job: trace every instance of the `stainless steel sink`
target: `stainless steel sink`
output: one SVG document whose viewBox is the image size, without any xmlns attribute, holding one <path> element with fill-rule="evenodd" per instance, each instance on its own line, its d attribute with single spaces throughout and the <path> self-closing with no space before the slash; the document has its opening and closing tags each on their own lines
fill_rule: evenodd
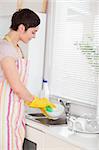
<svg viewBox="0 0 99 150">
<path fill-rule="evenodd" d="M 28 115 L 31 115 L 29 116 L 38 117 L 46 117 L 41 113 L 33 113 Z"/>
<path fill-rule="evenodd" d="M 35 121 L 36 121 L 42 124 L 50 126 L 48 125 L 60 125 L 67 124 L 67 122 L 66 115 L 65 115 L 60 118 L 55 120 L 49 119 L 44 115 L 41 113 L 31 113 L 33 114 L 29 114 L 28 113 L 27 118 L 32 120 Z"/>
<path fill-rule="evenodd" d="M 66 118 L 60 118 L 56 120 L 54 120 L 46 118 L 37 118 L 34 120 L 36 120 L 45 125 L 60 125 L 67 124 L 67 122 Z"/>
</svg>

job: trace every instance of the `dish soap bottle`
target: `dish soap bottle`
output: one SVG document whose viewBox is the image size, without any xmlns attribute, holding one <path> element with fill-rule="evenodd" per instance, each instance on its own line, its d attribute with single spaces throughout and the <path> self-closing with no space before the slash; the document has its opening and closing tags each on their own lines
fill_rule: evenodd
<svg viewBox="0 0 99 150">
<path fill-rule="evenodd" d="M 40 98 L 47 98 L 49 101 L 49 92 L 48 81 L 43 79 L 43 84 L 42 89 L 40 94 Z M 54 111 L 53 110 L 50 106 L 46 106 L 45 111 L 50 112 Z"/>
<path fill-rule="evenodd" d="M 42 98 L 44 97 L 49 99 L 49 92 L 48 81 L 43 79 L 43 83 L 42 88 L 40 95 L 41 99 Z"/>
</svg>

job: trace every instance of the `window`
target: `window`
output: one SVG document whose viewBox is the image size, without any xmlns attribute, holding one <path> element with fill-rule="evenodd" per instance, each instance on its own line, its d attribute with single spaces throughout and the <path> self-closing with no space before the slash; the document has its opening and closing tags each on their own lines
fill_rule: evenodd
<svg viewBox="0 0 99 150">
<path fill-rule="evenodd" d="M 52 62 L 52 66 L 50 75 L 50 91 L 51 95 L 53 95 L 61 97 L 68 98 L 72 100 L 78 101 L 86 103 L 95 104 L 97 99 L 97 73 L 96 71 L 89 62 L 88 58 L 86 56 L 81 50 L 79 47 L 80 42 L 84 40 L 86 41 L 88 37 L 89 36 L 93 37 L 93 29 L 94 25 L 93 12 L 89 11 L 88 2 L 87 5 L 85 2 L 84 6 L 86 5 L 86 7 L 81 8 L 81 10 L 87 7 L 87 11 L 81 11 L 75 8 L 71 7 L 73 5 L 72 3 L 68 5 L 67 1 L 63 1 L 61 2 L 57 1 L 56 4 L 55 15 L 54 26 L 53 49 Z"/>
</svg>

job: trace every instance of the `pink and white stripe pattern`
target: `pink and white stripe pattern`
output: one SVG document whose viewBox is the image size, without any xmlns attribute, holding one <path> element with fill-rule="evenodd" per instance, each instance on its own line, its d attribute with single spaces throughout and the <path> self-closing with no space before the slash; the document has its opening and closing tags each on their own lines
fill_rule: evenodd
<svg viewBox="0 0 99 150">
<path fill-rule="evenodd" d="M 22 150 L 23 141 L 25 136 L 25 126 L 24 109 L 24 101 L 20 99 L 19 98 L 13 91 L 10 87 L 7 81 L 5 80 L 3 80 L 0 84 L 0 150 Z M 23 60 L 17 60 L 16 64 L 19 72 L 21 81 L 24 83 L 25 83 L 26 79 L 27 66 L 27 62 L 26 61 L 22 59 Z"/>
</svg>

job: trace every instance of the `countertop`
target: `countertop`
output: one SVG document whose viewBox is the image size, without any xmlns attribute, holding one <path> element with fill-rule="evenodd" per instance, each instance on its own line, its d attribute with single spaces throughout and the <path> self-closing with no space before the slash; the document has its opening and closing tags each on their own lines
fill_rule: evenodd
<svg viewBox="0 0 99 150">
<path fill-rule="evenodd" d="M 81 148 L 81 150 L 99 150 L 99 134 L 87 134 L 74 132 L 68 129 L 68 126 L 64 124 L 65 125 L 48 125 L 50 126 L 44 125 L 36 121 L 34 120 L 36 119 L 31 119 L 31 116 L 29 119 L 26 115 L 26 125 L 27 125 L 34 128 L 39 130 L 43 132 L 53 136 L 65 142 L 70 142 L 68 143 L 75 145 L 73 146 L 77 146 Z"/>
</svg>

